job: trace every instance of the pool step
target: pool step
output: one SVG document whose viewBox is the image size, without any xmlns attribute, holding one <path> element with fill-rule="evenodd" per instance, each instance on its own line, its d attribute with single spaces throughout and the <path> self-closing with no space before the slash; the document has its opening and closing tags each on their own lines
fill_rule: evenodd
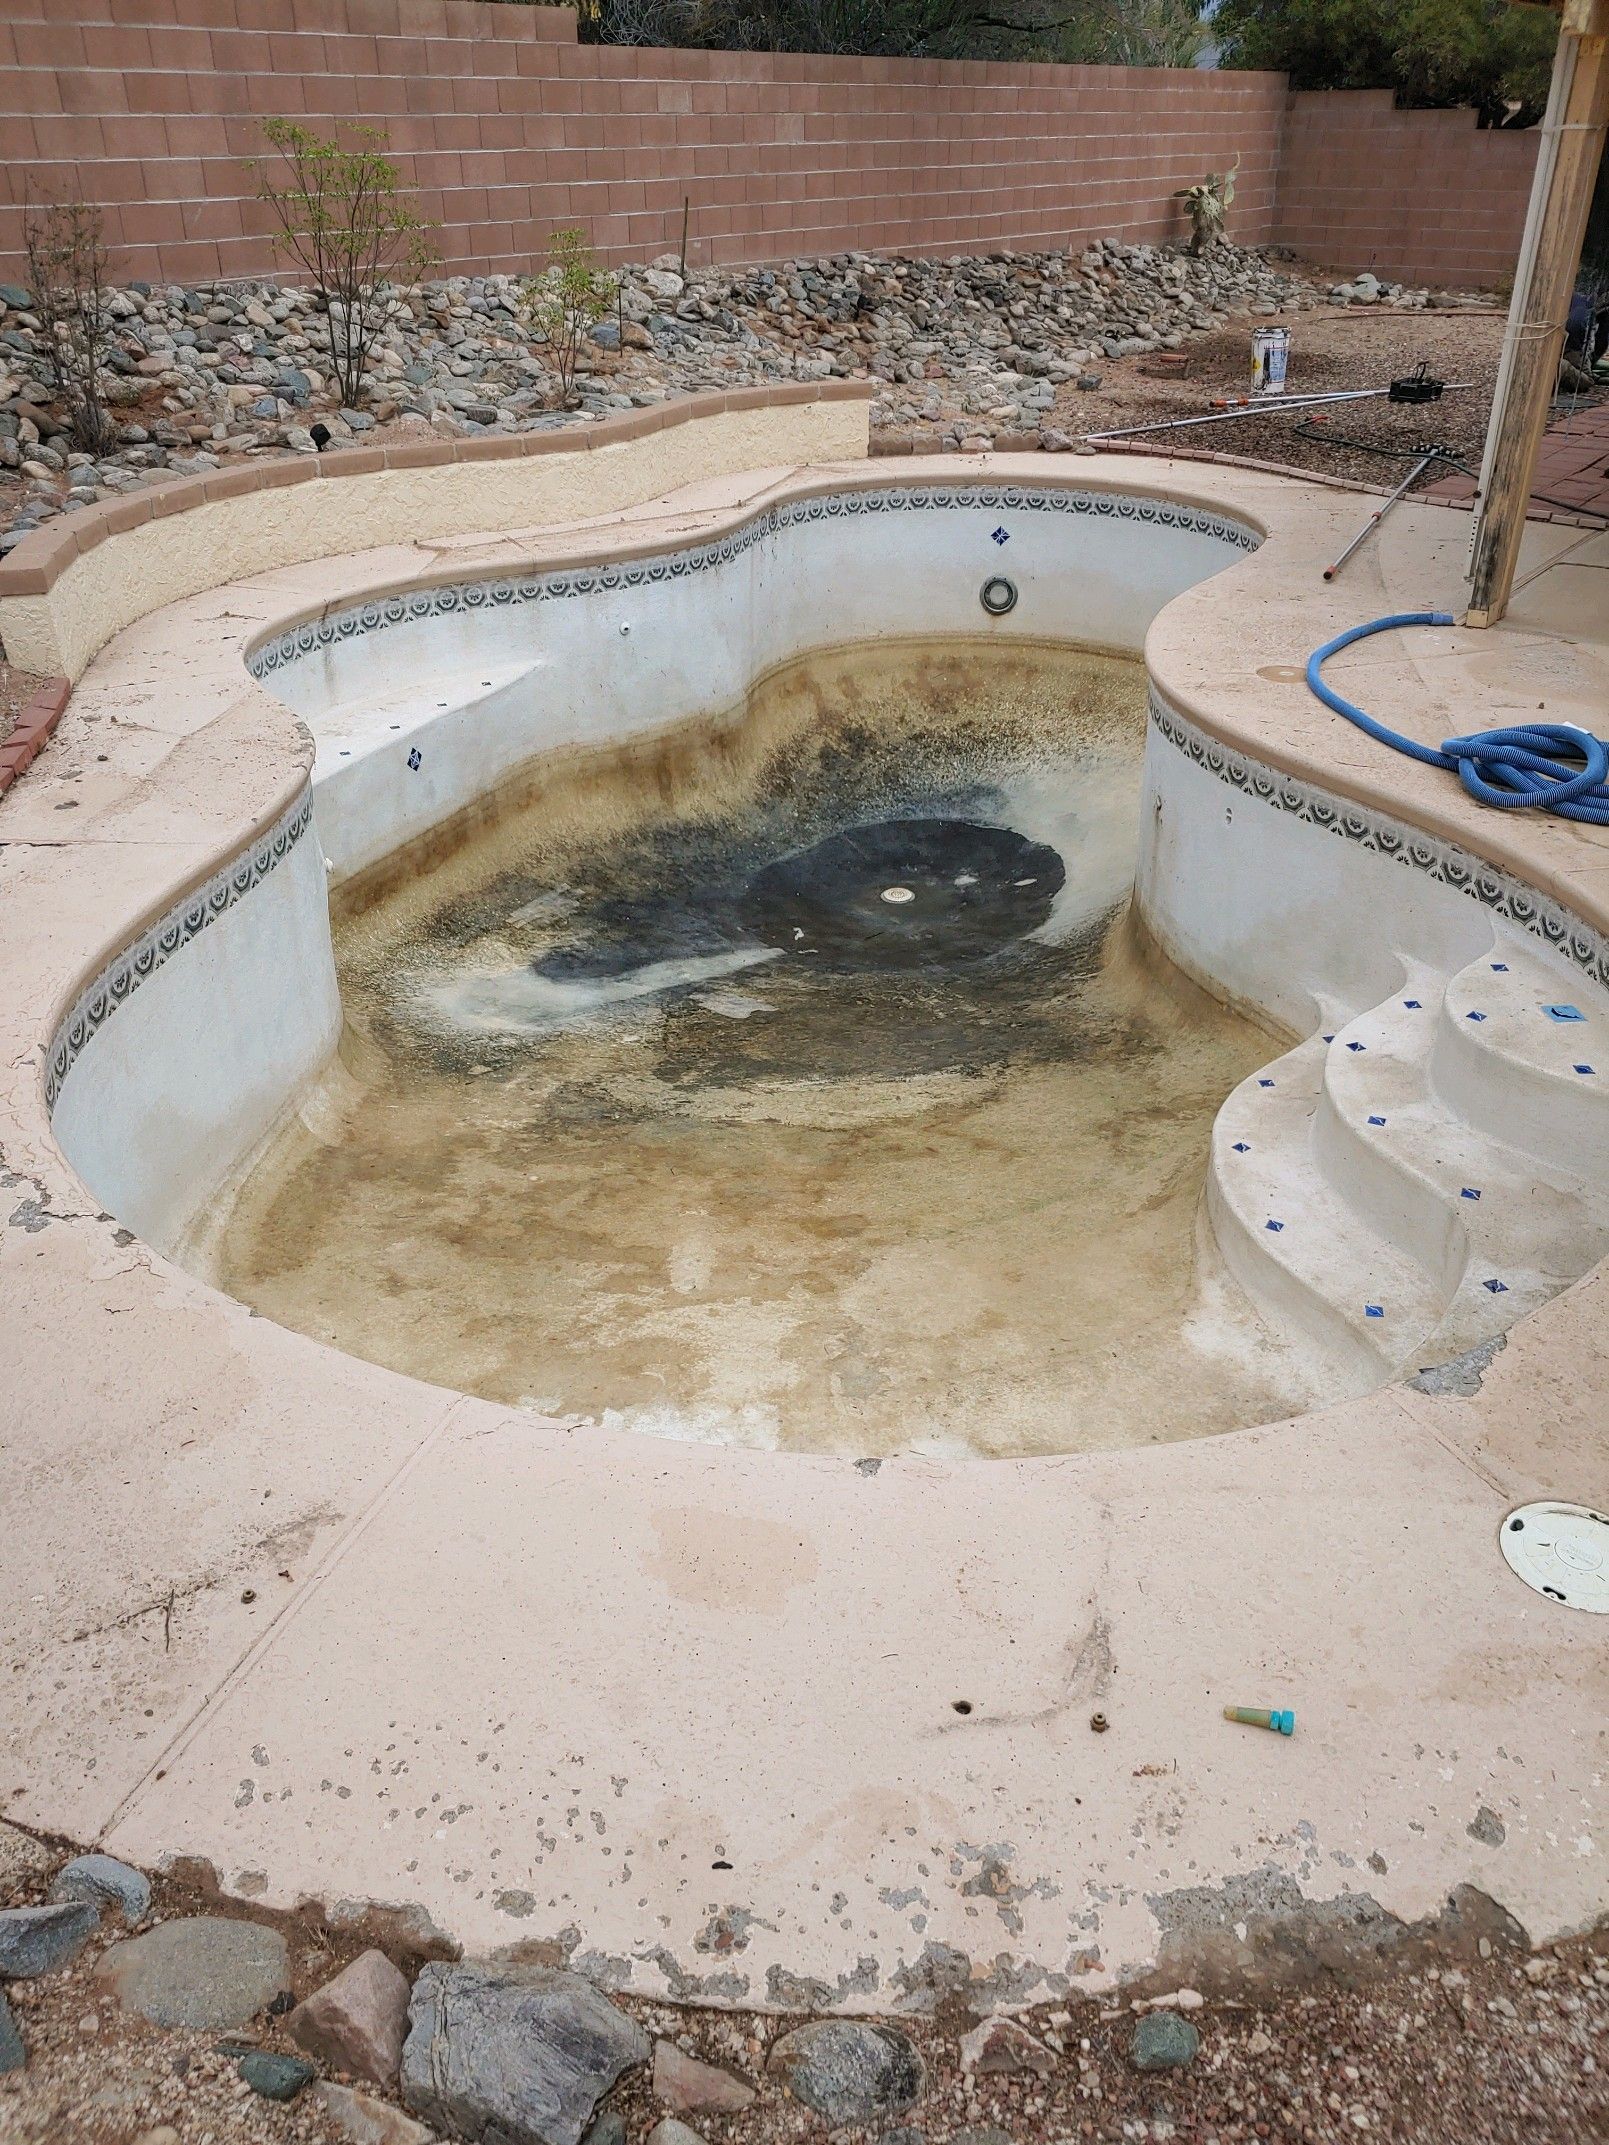
<svg viewBox="0 0 1609 2145">
<path fill-rule="evenodd" d="M 1215 1121 L 1207 1209 L 1227 1265 L 1271 1325 L 1326 1358 L 1333 1376 L 1353 1388 L 1448 1359 L 1498 1332 L 1569 1283 L 1609 1250 L 1609 1084 L 1597 1085 L 1605 1022 L 1599 994 L 1543 951 L 1505 933 L 1491 952 L 1451 977 L 1406 957 L 1398 991 L 1348 1020 L 1329 1009 L 1323 1029 L 1237 1087 Z"/>
</svg>

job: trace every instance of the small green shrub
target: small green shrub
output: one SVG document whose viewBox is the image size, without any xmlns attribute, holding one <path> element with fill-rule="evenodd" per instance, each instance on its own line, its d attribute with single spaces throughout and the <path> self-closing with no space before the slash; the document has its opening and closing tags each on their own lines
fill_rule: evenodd
<svg viewBox="0 0 1609 2145">
<path fill-rule="evenodd" d="M 545 347 L 558 378 L 560 403 L 567 408 L 575 403 L 574 382 L 581 346 L 595 326 L 616 302 L 617 279 L 598 269 L 584 233 L 571 226 L 554 233 L 550 244 L 548 268 L 541 274 L 523 279 L 519 288 L 519 315 L 529 334 Z"/>
</svg>

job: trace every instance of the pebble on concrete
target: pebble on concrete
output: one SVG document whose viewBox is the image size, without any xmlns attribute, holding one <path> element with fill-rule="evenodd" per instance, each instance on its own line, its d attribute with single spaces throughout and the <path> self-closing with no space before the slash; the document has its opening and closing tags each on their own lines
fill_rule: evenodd
<svg viewBox="0 0 1609 2145">
<path fill-rule="evenodd" d="M 385 1953 L 371 1947 L 295 2009 L 286 2021 L 288 2034 L 302 2048 L 333 2069 L 374 2084 L 391 2087 L 398 2077 L 407 2030 L 409 1984 Z"/>
<path fill-rule="evenodd" d="M 157 2025 L 204 2029 L 242 2026 L 290 1985 L 286 1941 L 278 1932 L 254 1923 L 202 1916 L 174 1920 L 111 1946 L 95 1965 L 95 1977 L 101 1988 L 123 2007 Z"/>
<path fill-rule="evenodd" d="M 795 2097 L 837 2127 L 903 2111 L 917 2100 L 925 2083 L 923 2064 L 913 2044 L 899 2029 L 844 2019 L 827 2019 L 803 2026 L 777 2040 L 767 2059 L 767 2069 Z"/>
<path fill-rule="evenodd" d="M 423 1968 L 413 1988 L 401 2076 L 402 2099 L 410 2110 L 441 2129 L 475 2138 L 490 2133 L 511 2145 L 577 2145 L 600 2100 L 624 2072 L 646 2062 L 652 2046 L 644 2030 L 580 1977 L 557 1969 L 431 1964 Z"/>
<path fill-rule="evenodd" d="M 99 1925 L 99 1909 L 87 1903 L 64 1903 L 0 1910 L 0 1979 L 23 1979 L 43 1974 L 69 1964 Z"/>
</svg>

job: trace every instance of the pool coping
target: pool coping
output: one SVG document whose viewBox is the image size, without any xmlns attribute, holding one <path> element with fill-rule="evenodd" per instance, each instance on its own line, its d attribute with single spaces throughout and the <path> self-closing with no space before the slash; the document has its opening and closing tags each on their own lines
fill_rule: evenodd
<svg viewBox="0 0 1609 2145">
<path fill-rule="evenodd" d="M 1326 1627 L 1337 1620 L 1331 1574 L 1305 1601 L 1282 1577 L 1279 1543 L 1244 1538 L 1231 1554 L 1201 1533 L 1207 1515 L 1231 1498 L 1242 1511 L 1248 1469 L 1263 1514 L 1319 1509 L 1349 1539 L 1393 1489 L 1442 1514 L 1432 1529 L 1498 1564 L 1493 1533 L 1506 1503 L 1545 1493 L 1600 1496 L 1604 1268 L 1516 1328 L 1482 1385 L 1466 1400 L 1387 1388 L 1290 1423 L 1139 1453 L 1041 1461 L 853 1463 L 593 1439 L 595 1463 L 578 1469 L 572 1427 L 435 1390 L 253 1319 L 136 1243 L 87 1202 L 48 1136 L 42 1045 L 109 949 L 118 952 L 263 834 L 305 789 L 307 736 L 260 686 L 226 674 L 252 635 L 396 580 L 408 563 L 394 553 L 351 561 L 343 591 L 323 567 L 292 566 L 177 607 L 214 638 L 183 647 L 190 730 L 169 710 L 166 752 L 138 723 L 101 729 L 112 773 L 99 776 L 85 757 L 93 727 L 128 709 L 174 658 L 157 619 L 128 629 L 88 671 L 59 742 L 7 802 L 0 837 L 23 856 L 1 960 L 25 987 L 8 991 L 0 1150 L 19 1205 L 6 1316 L 52 1393 L 50 1422 L 8 1407 L 16 1448 L 27 1460 L 20 1535 L 30 1570 L 72 1574 L 72 1600 L 14 1603 L 21 1662 L 12 1815 L 154 1858 L 198 1850 L 247 1891 L 394 1896 L 375 1878 L 377 1848 L 335 1825 L 333 1846 L 286 1838 L 271 1870 L 246 1858 L 262 1817 L 234 1815 L 242 1706 L 261 1721 L 269 1683 L 293 1685 L 339 1629 L 340 1603 L 413 1526 L 426 1496 L 481 1502 L 512 1476 L 542 1484 L 558 1528 L 599 1528 L 607 1546 L 690 1509 L 722 1515 L 704 1545 L 664 1546 L 675 1616 L 709 1623 L 704 1643 L 750 1648 L 776 1670 L 805 1641 L 798 1615 L 839 1671 L 858 1658 L 850 1565 L 843 1561 L 864 1528 L 906 1530 L 941 1560 L 963 1513 L 979 1567 L 968 1585 L 991 1589 L 1023 1565 L 1064 1581 L 1021 1609 L 1018 1637 L 1033 1666 L 996 1664 L 1007 1698 L 1042 1689 L 1049 1705 L 967 1725 L 979 1748 L 1046 1782 L 1072 1768 L 1104 1803 L 1159 1824 L 1146 1875 L 1123 1890 L 1117 1834 L 1090 1850 L 1113 1889 L 1086 1959 L 1031 1959 L 1037 1922 L 1058 1912 L 1033 1890 L 1071 1883 L 1073 1867 L 1035 1870 L 1024 1839 L 960 1873 L 1005 1869 L 969 1968 L 974 1994 L 1013 2002 L 1073 1980 L 1091 1987 L 1173 1969 L 1180 1892 L 1212 1892 L 1233 1907 L 1247 1873 L 1242 1813 L 1261 1809 L 1268 1857 L 1311 1901 L 1356 1898 L 1360 1737 L 1371 1759 L 1365 1817 L 1395 1839 L 1451 1764 L 1487 1808 L 1490 1753 L 1467 1748 L 1494 1733 L 1506 1749 L 1550 1756 L 1570 1783 L 1542 1789 L 1523 1823 L 1510 1811 L 1508 1853 L 1463 1843 L 1464 1814 L 1362 1886 L 1399 1927 L 1440 1913 L 1456 1884 L 1480 1884 L 1541 1937 L 1600 1911 L 1603 1894 L 1570 1860 L 1525 1846 L 1528 1830 L 1582 1824 L 1579 1758 L 1558 1748 L 1557 1710 L 1502 1697 L 1522 1661 L 1540 1686 L 1590 1669 L 1583 1618 L 1536 1627 L 1507 1573 L 1477 1569 L 1456 1582 L 1490 1657 L 1423 1625 L 1416 1588 L 1398 1569 L 1365 1610 L 1371 1653 L 1391 1655 L 1393 1685 L 1373 1700 L 1370 1664 Z M 950 457 L 920 473 L 926 482 L 1003 481 L 1188 497 L 1260 525 L 1270 540 L 1229 570 L 1244 606 L 1226 652 L 1225 576 L 1177 598 L 1155 622 L 1146 662 L 1170 705 L 1231 750 L 1485 856 L 1601 931 L 1609 907 L 1609 852 L 1575 831 L 1483 814 L 1431 769 L 1381 770 L 1248 658 L 1295 643 L 1297 651 L 1457 567 L 1445 516 L 1409 510 L 1358 585 L 1312 586 L 1356 500 L 1284 479 L 1115 458 L 1049 471 L 1042 458 Z M 1222 1750 L 1148 1662 L 1124 1684 L 1124 1734 L 1089 1745 L 1086 1691 L 1115 1687 L 1088 1648 L 1091 1633 L 1122 1665 L 1171 1645 L 1203 1690 L 1227 1656 L 1240 1677 L 1304 1679 L 1303 1652 L 1349 1691 L 1340 1727 L 1315 1722 L 1299 1770 L 1271 1771 L 1254 1738 Z M 461 579 L 466 563 L 664 549 L 670 528 L 735 526 L 779 495 L 910 481 L 912 465 L 759 472 L 677 501 L 646 504 L 606 542 L 596 527 L 480 542 L 473 531 L 423 570 Z M 810 1986 L 812 1999 L 869 2008 L 930 1998 L 941 1967 L 912 1939 L 857 1985 L 855 1947 L 867 1943 L 864 1902 L 853 1931 L 789 1937 L 767 2001 Z M 1194 1561 L 1199 1631 L 1135 1598 L 1060 1529 L 1059 1508 L 1124 1514 Z M 119 1449 L 173 1464 L 166 1430 L 185 1393 L 214 1385 L 230 1398 L 207 1435 L 215 1480 L 155 1490 L 138 1527 L 119 1508 L 104 1419 L 114 1395 Z M 814 1698 L 827 1760 L 813 1752 L 801 1778 L 828 1802 L 891 1761 L 859 1748 L 836 1701 Z M 1187 1752 L 1199 1776 L 1178 1805 L 1195 1866 L 1175 1869 L 1155 1794 L 1128 1762 L 1143 1749 Z M 922 1673 L 941 1692 L 980 1680 L 979 1627 L 960 1601 L 927 1636 Z M 248 1486 L 266 1465 L 308 1539 L 265 1558 L 247 1527 Z M 735 2001 L 689 1922 L 659 1968 L 667 1987 Z M 153 1612 L 117 1621 L 188 1558 L 175 1656 L 149 1654 Z M 627 1556 L 616 1573 L 616 1615 L 666 1614 L 663 1586 Z M 1420 1705 L 1427 1741 L 1452 1736 L 1428 1762 L 1368 1740 Z M 709 1619 L 693 1573 L 702 1556 L 735 1556 L 732 1599 Z M 466 1913 L 458 1932 L 473 1945 L 531 1932 L 489 1904 Z M 622 1946 L 608 1915 L 589 1917 L 583 1948 L 602 1979 Z M 1388 720 L 1423 721 L 1407 678 L 1372 677 Z M 587 1738 L 616 1742 L 612 1700 L 573 1695 Z M 952 1816 L 948 1838 L 986 1844 L 992 1794 Z M 1244 1587 L 1281 1604 L 1279 1627 L 1247 1634 Z M 806 1609 L 777 1607 L 765 1562 L 780 1556 Z M 838 1589 L 801 1577 L 789 1542 L 806 1538 Z M 454 1893 L 440 1868 L 415 1902 L 446 1920 Z M 1402 659 L 1413 679 L 1447 674 L 1434 647 Z M 201 778 L 181 774 L 188 748 L 210 741 Z M 57 807 L 91 805 L 65 841 Z M 62 1483 L 82 1483 L 83 1509 L 62 1512 Z M 708 1733 L 724 1749 L 735 1725 L 718 1713 Z M 897 1604 L 878 1612 L 922 1647 Z M 726 1815 L 745 1810 L 741 1790 L 720 1797 Z"/>
</svg>

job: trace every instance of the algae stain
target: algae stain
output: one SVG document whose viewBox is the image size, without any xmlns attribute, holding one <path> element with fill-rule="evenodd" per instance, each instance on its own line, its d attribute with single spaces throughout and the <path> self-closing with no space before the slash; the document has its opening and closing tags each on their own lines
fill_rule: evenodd
<svg viewBox="0 0 1609 2145">
<path fill-rule="evenodd" d="M 556 756 L 371 886 L 337 930 L 348 1031 L 342 1104 L 283 1140 L 244 1187 L 222 1236 L 221 1282 L 266 1314 L 411 1373 L 489 1395 L 666 1435 L 867 1455 L 913 1450 L 1000 1455 L 1166 1440 L 1280 1414 L 1310 1397 L 1263 1332 L 1216 1298 L 1205 1349 L 1194 1224 L 1212 1114 L 1229 1087 L 1268 1054 L 1268 1037 L 1198 992 L 1142 940 L 1126 909 L 1136 840 L 1145 681 L 1137 663 L 1042 644 L 848 648 L 773 672 L 736 708 L 605 751 Z"/>
</svg>

